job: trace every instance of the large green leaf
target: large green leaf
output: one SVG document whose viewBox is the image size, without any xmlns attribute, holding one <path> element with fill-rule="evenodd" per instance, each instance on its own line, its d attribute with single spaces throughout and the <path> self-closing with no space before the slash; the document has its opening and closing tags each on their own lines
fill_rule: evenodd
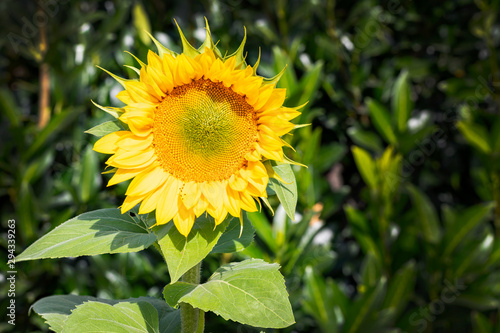
<svg viewBox="0 0 500 333">
<path fill-rule="evenodd" d="M 294 323 L 294 319 L 283 277 L 280 273 L 278 264 L 269 264 L 261 260 L 252 259 L 224 265 L 217 269 L 206 283 L 199 285 L 181 282 L 165 286 L 164 295 L 169 305 L 174 306 L 181 302 L 187 303 L 204 311 L 211 311 L 227 319 L 257 327 L 284 328 Z"/>
<path fill-rule="evenodd" d="M 148 229 L 138 217 L 133 218 L 128 214 L 121 214 L 119 209 L 103 209 L 82 214 L 62 224 L 38 240 L 17 257 L 16 261 L 21 261 L 47 258 L 76 257 L 86 255 L 94 255 L 106 253 L 120 253 L 140 251 L 148 247 L 156 240 L 156 236 Z"/>
<path fill-rule="evenodd" d="M 209 215 L 200 215 L 196 220 L 188 237 L 182 236 L 173 223 L 168 223 L 154 228 L 154 232 L 156 233 L 160 247 L 167 264 L 171 280 L 171 283 L 178 281 L 183 274 L 203 260 L 212 250 L 217 243 L 229 222 L 227 220 L 215 227 L 215 220 Z"/>
<path fill-rule="evenodd" d="M 159 325 L 158 314 L 155 308 L 147 302 L 138 302 L 134 303 L 122 302 L 112 305 L 104 303 L 90 301 L 78 306 L 72 312 L 64 323 L 62 333 L 76 333 L 97 332 L 120 333 L 159 333 Z"/>
<path fill-rule="evenodd" d="M 413 204 L 416 209 L 417 216 L 421 231 L 426 241 L 433 243 L 437 243 L 441 238 L 441 231 L 437 214 L 434 207 L 428 198 L 419 190 L 414 186 L 408 183 L 407 188 L 410 193 L 412 200 Z"/>
<path fill-rule="evenodd" d="M 407 127 L 407 123 L 413 108 L 413 103 L 410 96 L 410 89 L 408 81 L 408 71 L 403 70 L 397 78 L 392 91 L 392 109 L 394 117 L 395 123 L 399 132 L 402 133 L 406 131 Z"/>
<path fill-rule="evenodd" d="M 49 296 L 41 299 L 34 303 L 31 308 L 44 319 L 53 331 L 58 332 L 62 331 L 68 317 L 77 306 L 82 305 L 86 302 L 97 302 L 110 305 L 114 305 L 120 302 L 135 303 L 142 302 L 146 302 L 152 305 L 156 310 L 158 315 L 160 332 L 165 333 L 180 333 L 181 328 L 180 315 L 180 311 L 172 308 L 162 300 L 150 297 L 146 297 L 132 298 L 124 300 L 112 300 L 92 297 L 90 296 L 66 295 L 58 295 L 56 296 Z"/>
<path fill-rule="evenodd" d="M 270 179 L 271 187 L 274 190 L 287 214 L 295 222 L 295 211 L 297 203 L 298 194 L 297 193 L 297 186 L 295 176 L 291 167 L 289 164 L 274 162 L 278 164 L 273 166 L 274 171 L 287 183 L 283 183 L 273 178 Z"/>
<path fill-rule="evenodd" d="M 370 112 L 370 116 L 372 120 L 374 125 L 378 131 L 384 138 L 387 142 L 394 145 L 398 142 L 395 134 L 391 126 L 391 121 L 389 112 L 385 108 L 385 107 L 376 101 L 368 98 L 367 102 L 367 106 Z"/>
<path fill-rule="evenodd" d="M 239 219 L 232 219 L 229 223 L 226 229 L 211 252 L 212 253 L 229 253 L 241 251 L 251 244 L 253 240 L 255 230 L 244 212 L 243 217 L 243 228 L 241 231 L 241 225 Z"/>
</svg>

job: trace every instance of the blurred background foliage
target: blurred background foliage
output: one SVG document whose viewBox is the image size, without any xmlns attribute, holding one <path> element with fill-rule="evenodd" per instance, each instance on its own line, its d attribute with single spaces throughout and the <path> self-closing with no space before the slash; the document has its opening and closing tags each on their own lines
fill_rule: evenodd
<svg viewBox="0 0 500 333">
<path fill-rule="evenodd" d="M 83 131 L 111 117 L 91 104 L 121 106 L 115 96 L 122 88 L 95 65 L 99 65 L 121 76 L 136 75 L 127 66 L 136 61 L 123 50 L 129 50 L 143 60 L 152 44 L 143 30 L 149 31 L 169 48 L 180 51 L 180 39 L 172 21 L 175 17 L 191 42 L 197 46 L 204 40 L 204 15 L 221 50 L 236 50 L 247 27 L 247 62 L 254 64 L 261 49 L 260 75 L 273 76 L 288 66 L 279 84 L 288 90 L 287 106 L 308 103 L 297 122 L 313 124 L 286 138 L 297 150 L 288 154 L 309 168 L 294 168 L 300 193 L 296 221 L 292 223 L 276 200 L 270 200 L 276 214 L 268 210 L 248 215 L 256 230 L 255 243 L 234 257 L 215 254 L 206 259 L 203 272 L 205 279 L 222 263 L 250 256 L 281 263 L 297 322 L 282 332 L 500 332 L 500 72 L 497 51 L 500 41 L 499 0 L 388 1 L 210 0 L 201 1 L 63 0 L 5 0 L 0 3 L 0 193 L 1 253 L 7 253 L 7 220 L 16 219 L 17 253 L 54 227 L 81 212 L 121 205 L 127 184 L 105 188 L 109 175 L 101 174 L 106 157 L 91 150 L 95 138 Z M 71 293 L 118 299 L 146 295 L 161 297 L 161 289 L 169 282 L 165 264 L 155 251 L 137 253 L 19 263 L 16 284 L 17 326 L 11 328 L 2 314 L 0 332 L 48 331 L 40 318 L 27 312 L 32 302 L 47 295 Z M 258 332 L 252 328 L 223 320 L 213 314 L 207 314 L 207 332 Z M 2 260 L 0 313 L 4 313 L 7 305 L 6 262 Z"/>
</svg>

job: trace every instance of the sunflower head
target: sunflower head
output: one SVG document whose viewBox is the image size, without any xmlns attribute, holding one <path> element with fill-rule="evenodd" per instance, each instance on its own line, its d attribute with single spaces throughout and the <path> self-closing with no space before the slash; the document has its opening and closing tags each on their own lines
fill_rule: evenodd
<svg viewBox="0 0 500 333">
<path fill-rule="evenodd" d="M 138 79 L 124 79 L 110 73 L 125 88 L 116 96 L 127 105 L 118 110 L 119 119 L 124 125 L 124 130 L 113 132 L 95 142 L 94 151 L 113 155 L 105 162 L 116 171 L 107 186 L 132 179 L 126 193 L 126 198 L 121 208 L 124 213 L 140 203 L 139 213 L 144 214 L 156 210 L 156 224 L 164 224 L 172 220 L 181 234 L 188 235 L 197 217 L 206 212 L 215 218 L 215 224 L 220 224 L 228 214 L 241 218 L 242 210 L 252 212 L 257 210 L 256 200 L 260 197 L 267 197 L 266 190 L 269 179 L 273 174 L 269 164 L 271 160 L 284 162 L 282 146 L 288 145 L 281 137 L 296 126 L 289 121 L 301 113 L 295 108 L 283 107 L 286 91 L 275 87 L 280 76 L 270 79 L 256 75 L 258 61 L 253 67 L 246 64 L 243 54 L 246 35 L 237 51 L 231 55 L 223 57 L 214 45 L 207 22 L 205 42 L 197 49 L 190 45 L 179 28 L 183 51 L 180 55 L 167 49 L 151 36 L 159 52 L 149 51 L 146 64 L 139 61 L 141 67 L 134 70 L 140 75 Z"/>
</svg>

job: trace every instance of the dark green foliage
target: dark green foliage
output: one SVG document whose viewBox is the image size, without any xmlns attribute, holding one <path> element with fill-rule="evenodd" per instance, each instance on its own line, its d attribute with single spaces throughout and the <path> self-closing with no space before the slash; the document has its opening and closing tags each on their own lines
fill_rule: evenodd
<svg viewBox="0 0 500 333">
<path fill-rule="evenodd" d="M 120 206 L 127 184 L 105 188 L 111 175 L 103 174 L 105 157 L 90 150 L 96 138 L 83 132 L 113 117 L 92 105 L 121 106 L 115 96 L 122 88 L 96 65 L 123 77 L 137 75 L 124 65 L 137 63 L 125 50 L 145 61 L 148 48 L 155 48 L 142 31 L 146 29 L 173 50 L 179 51 L 181 43 L 173 22 L 175 17 L 192 43 L 199 46 L 203 40 L 205 15 L 220 49 L 236 50 L 247 27 L 247 62 L 253 64 L 262 48 L 259 73 L 270 78 L 288 66 L 278 86 L 288 89 L 286 106 L 306 104 L 297 123 L 312 123 L 286 137 L 296 151 L 286 150 L 288 156 L 309 168 L 291 167 L 297 177 L 298 207 L 294 223 L 272 195 L 269 201 L 275 212 L 274 216 L 264 207 L 261 213 L 247 214 L 257 234 L 253 244 L 234 255 L 237 259 L 257 258 L 279 263 L 284 274 L 296 321 L 286 332 L 500 332 L 500 75 L 498 51 L 500 40 L 499 2 L 494 0 L 390 1 L 209 0 L 203 1 L 56 0 L 44 1 L 10 0 L 0 2 L 0 213 L 0 224 L 5 231 L 8 219 L 16 219 L 17 253 L 66 220 L 87 211 Z M 17 316 L 15 329 L 2 319 L 0 332 L 48 331 L 40 316 L 28 315 L 29 306 L 44 296 L 74 294 L 117 299 L 147 296 L 160 298 L 170 276 L 162 259 L 152 248 L 144 252 L 17 263 L 16 296 Z M 255 332 L 252 328 L 223 320 L 212 314 L 206 317 L 206 332 Z M 40 98 L 44 89 L 42 69 L 48 70 L 51 120 L 42 128 L 38 128 Z M 203 281 L 221 265 L 230 261 L 227 254 L 211 254 L 204 264 Z M 7 254 L 7 233 L 2 230 L 0 247 Z M 5 310 L 9 299 L 1 297 L 0 308 Z M 7 296 L 8 285 L 3 283 L 0 292 Z M 41 49 L 41 36 L 46 36 L 47 46 Z M 2 272 L 9 270 L 2 260 Z"/>
</svg>

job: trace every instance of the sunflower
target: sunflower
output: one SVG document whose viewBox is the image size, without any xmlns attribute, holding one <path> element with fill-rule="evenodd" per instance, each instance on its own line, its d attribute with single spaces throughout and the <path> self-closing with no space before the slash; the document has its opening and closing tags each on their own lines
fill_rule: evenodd
<svg viewBox="0 0 500 333">
<path fill-rule="evenodd" d="M 198 50 L 191 46 L 178 26 L 184 52 L 179 54 L 167 49 L 151 36 L 158 49 L 158 54 L 149 50 L 146 64 L 138 61 L 142 68 L 134 70 L 141 76 L 138 80 L 126 80 L 111 74 L 125 88 L 116 97 L 126 104 L 118 119 L 125 124 L 126 129 L 111 133 L 98 140 L 93 147 L 95 151 L 112 155 L 105 163 L 116 170 L 109 182 L 109 186 L 131 179 L 121 210 L 122 214 L 140 203 L 139 214 L 145 214 L 156 210 L 156 225 L 167 224 L 171 219 L 182 236 L 188 235 L 197 217 L 206 212 L 219 224 L 230 214 L 241 219 L 242 211 L 253 212 L 258 210 L 256 200 L 267 197 L 266 188 L 270 177 L 275 177 L 270 161 L 291 161 L 283 155 L 283 146 L 289 146 L 281 137 L 296 127 L 288 121 L 300 115 L 298 108 L 283 107 L 286 91 L 275 87 L 281 75 L 269 79 L 256 75 L 259 60 L 253 67 L 246 64 L 243 54 L 246 35 L 237 51 L 233 55 L 223 57 L 213 42 L 207 22 L 205 42 Z"/>
</svg>

